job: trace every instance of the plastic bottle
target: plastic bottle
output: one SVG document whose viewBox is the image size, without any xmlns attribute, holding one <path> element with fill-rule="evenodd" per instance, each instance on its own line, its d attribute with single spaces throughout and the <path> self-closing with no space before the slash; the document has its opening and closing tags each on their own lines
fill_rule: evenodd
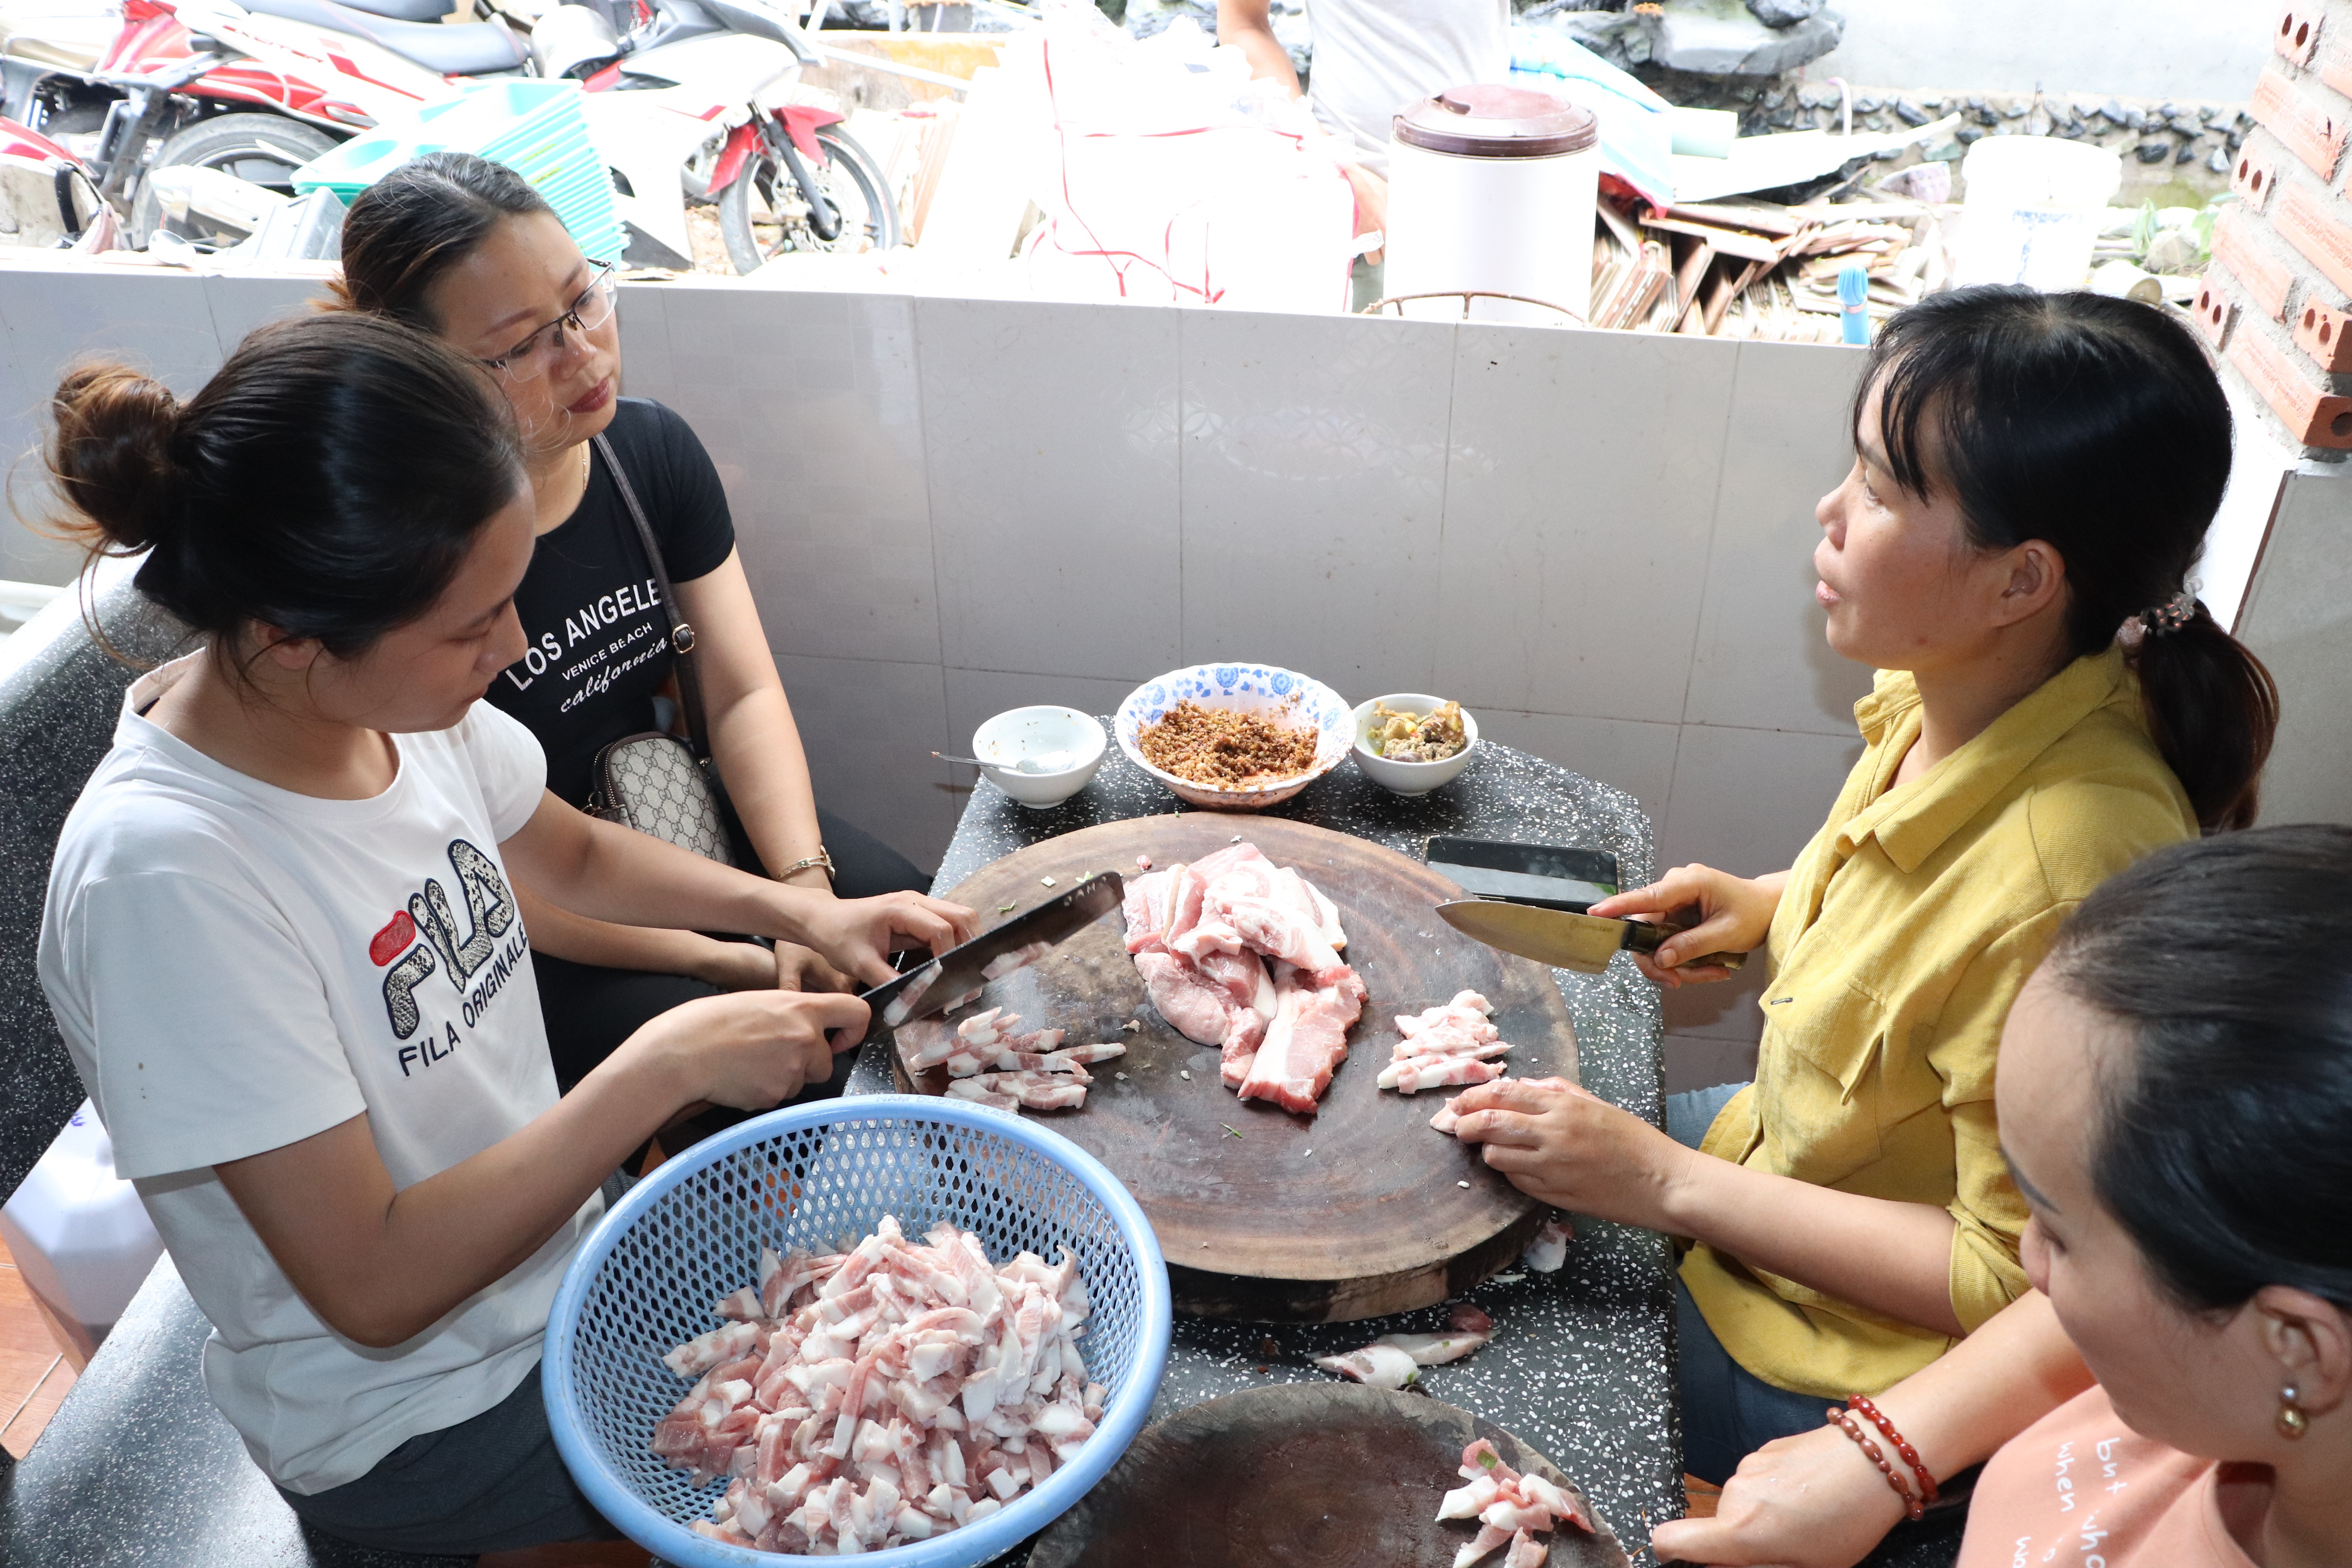
<svg viewBox="0 0 2352 1568">
<path fill-rule="evenodd" d="M 116 1176 L 110 1139 L 89 1101 L 85 1101 L 0 1212 L 0 1232 L 26 1285 L 73 1343 L 65 1350 L 77 1365 L 82 1364 L 116 1322 L 164 1248 L 131 1183 Z"/>
<path fill-rule="evenodd" d="M 1841 268 L 1838 278 L 1838 296 L 1840 300 L 1843 340 L 1845 343 L 1862 345 L 1870 342 L 1870 325 L 1867 312 L 1868 278 L 1864 265 L 1850 263 Z"/>
</svg>

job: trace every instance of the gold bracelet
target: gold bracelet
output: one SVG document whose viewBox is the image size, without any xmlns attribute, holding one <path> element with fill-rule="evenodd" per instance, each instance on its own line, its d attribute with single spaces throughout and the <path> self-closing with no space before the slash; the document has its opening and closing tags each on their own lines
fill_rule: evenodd
<svg viewBox="0 0 2352 1568">
<path fill-rule="evenodd" d="M 803 858 L 784 868 L 775 879 L 784 880 L 802 870 L 811 868 L 820 868 L 825 873 L 829 885 L 836 877 L 836 868 L 829 854 L 821 844 L 819 851 L 815 856 Z"/>
</svg>

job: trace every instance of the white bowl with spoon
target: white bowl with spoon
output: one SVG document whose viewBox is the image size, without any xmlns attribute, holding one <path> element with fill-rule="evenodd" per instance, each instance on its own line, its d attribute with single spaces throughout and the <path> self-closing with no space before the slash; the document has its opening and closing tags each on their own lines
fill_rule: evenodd
<svg viewBox="0 0 2352 1568">
<path fill-rule="evenodd" d="M 1032 809 L 1044 809 L 1062 803 L 1091 783 L 1108 751 L 1108 735 L 1094 717 L 1057 704 L 1013 709 L 991 718 L 975 731 L 970 758 L 944 758 L 974 765 L 1010 797 Z"/>
</svg>

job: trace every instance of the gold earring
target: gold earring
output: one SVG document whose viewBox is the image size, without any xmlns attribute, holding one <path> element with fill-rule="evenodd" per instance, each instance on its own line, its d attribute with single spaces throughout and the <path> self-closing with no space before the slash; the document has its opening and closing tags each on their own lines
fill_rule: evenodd
<svg viewBox="0 0 2352 1568">
<path fill-rule="evenodd" d="M 2283 1388 L 2280 1394 L 2281 1405 L 2276 1416 L 2276 1425 L 2281 1435 L 2290 1439 L 2301 1439 L 2308 1429 L 2308 1416 L 2297 1402 L 2299 1390 L 2290 1384 Z"/>
</svg>

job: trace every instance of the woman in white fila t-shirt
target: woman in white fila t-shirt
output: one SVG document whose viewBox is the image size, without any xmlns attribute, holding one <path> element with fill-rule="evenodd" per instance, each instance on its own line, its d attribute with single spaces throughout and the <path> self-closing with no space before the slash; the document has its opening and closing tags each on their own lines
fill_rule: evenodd
<svg viewBox="0 0 2352 1568">
<path fill-rule="evenodd" d="M 257 331 L 189 403 L 119 366 L 77 369 L 58 390 L 48 465 L 93 546 L 147 552 L 136 585 L 205 636 L 206 647 L 132 686 L 114 741 L 62 831 L 38 950 L 41 979 L 77 1066 L 191 1293 L 215 1326 L 203 1360 L 208 1392 L 298 1513 L 325 1531 L 381 1549 L 471 1555 L 610 1535 L 556 1459 L 537 1391 L 541 1331 L 552 1293 L 617 1162 L 684 1109 L 706 1103 L 764 1110 L 830 1070 L 827 1031 L 862 1031 L 867 1009 L 853 996 L 772 991 L 719 994 L 658 1016 L 559 1100 L 509 869 L 570 910 L 613 922 L 754 933 L 803 943 L 868 983 L 887 977 L 892 946 L 948 944 L 971 934 L 971 911 L 910 893 L 844 902 L 740 873 L 582 814 L 546 793 L 540 747 L 519 723 L 477 700 L 522 643 L 511 598 L 532 554 L 534 512 L 507 402 L 477 367 L 434 340 L 387 321 L 340 314 Z"/>
</svg>

